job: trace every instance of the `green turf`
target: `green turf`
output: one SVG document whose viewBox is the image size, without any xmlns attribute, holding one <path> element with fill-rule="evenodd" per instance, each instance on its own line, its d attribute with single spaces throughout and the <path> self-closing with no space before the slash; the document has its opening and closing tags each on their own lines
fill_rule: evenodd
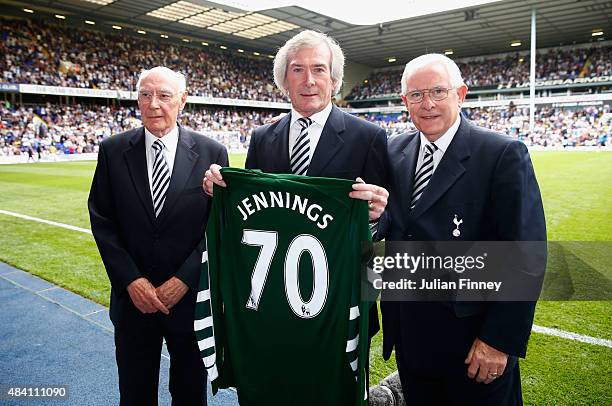
<svg viewBox="0 0 612 406">
<path fill-rule="evenodd" d="M 91 235 L 6 216 L 0 215 L 0 260 L 32 273 L 102 304 L 108 307 L 110 296 L 110 285 L 96 248 L 94 240 Z"/>
<path fill-rule="evenodd" d="M 612 236 L 612 152 L 602 151 L 585 152 L 587 151 L 558 152 L 539 151 L 531 153 L 543 198 L 547 225 L 548 239 L 552 241 L 610 241 Z M 534 323 L 607 339 L 612 339 L 612 303 L 604 301 L 539 301 Z M 603 267 L 610 261 L 610 250 L 605 248 L 610 244 L 587 244 L 583 244 L 584 250 L 576 254 L 581 260 L 606 273 L 605 278 L 609 284 L 612 268 Z M 574 271 L 573 277 L 577 279 L 581 276 Z M 577 244 L 564 244 L 571 246 Z"/>
<path fill-rule="evenodd" d="M 612 405 L 612 392 L 610 388 L 612 372 L 612 352 L 610 348 L 581 343 L 565 339 L 538 334 L 533 334 L 531 338 L 527 358 L 520 363 L 525 405 Z"/>
<path fill-rule="evenodd" d="M 87 198 L 96 162 L 88 162 L 52 163 L 5 165 L 0 165 L 0 209 L 16 212 L 85 228 L 89 228 L 89 221 L 87 209 Z"/>
<path fill-rule="evenodd" d="M 610 241 L 612 229 L 612 152 L 545 152 L 532 153 L 534 164 L 544 200 L 549 240 L 560 241 L 564 255 L 560 257 L 571 268 L 585 271 L 559 275 L 563 283 L 571 282 L 573 287 L 596 289 L 610 282 L 609 251 L 603 241 Z M 0 214 L 0 260 L 35 274 L 108 306 L 109 284 L 92 237 L 86 234 L 24 220 Z M 612 349 L 535 334 L 530 342 L 527 360 L 522 363 L 525 404 L 612 404 L 610 396 Z M 7 210 L 82 227 L 89 228 L 86 202 L 95 162 L 72 162 L 66 163 L 0 165 L 0 209 Z M 536 313 L 536 324 L 612 340 L 612 301 L 539 301 Z M 382 334 L 373 338 L 371 358 L 371 384 L 375 383 L 397 369 L 393 359 L 386 362 L 381 358 Z M 245 154 L 234 154 L 229 156 L 231 166 L 244 167 Z M 600 241 L 599 245 L 586 243 L 578 249 L 567 241 Z M 567 286 L 561 285 L 561 294 Z"/>
<path fill-rule="evenodd" d="M 552 241 L 609 241 L 612 236 L 612 151 L 573 151 L 569 152 L 561 151 L 537 151 L 532 153 L 532 157 L 536 174 L 542 193 L 546 217 L 548 239 Z"/>
<path fill-rule="evenodd" d="M 229 154 L 230 166 L 240 168 L 244 168 L 245 163 L 246 159 L 246 154 Z"/>
</svg>

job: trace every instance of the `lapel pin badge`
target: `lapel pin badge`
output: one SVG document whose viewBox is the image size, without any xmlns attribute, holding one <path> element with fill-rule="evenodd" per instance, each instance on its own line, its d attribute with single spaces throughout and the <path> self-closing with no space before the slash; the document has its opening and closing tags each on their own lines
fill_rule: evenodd
<svg viewBox="0 0 612 406">
<path fill-rule="evenodd" d="M 459 237 L 461 233 L 459 229 L 459 226 L 463 223 L 463 219 L 458 219 L 458 215 L 456 213 L 454 216 L 453 223 L 454 223 L 456 227 L 453 231 L 452 233 L 454 237 Z"/>
</svg>

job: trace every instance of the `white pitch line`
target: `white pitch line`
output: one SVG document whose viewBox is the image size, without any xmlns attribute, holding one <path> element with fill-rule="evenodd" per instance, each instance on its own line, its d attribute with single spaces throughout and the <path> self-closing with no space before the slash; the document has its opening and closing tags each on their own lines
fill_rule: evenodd
<svg viewBox="0 0 612 406">
<path fill-rule="evenodd" d="M 88 234 L 92 234 L 91 230 L 74 226 L 67 224 L 57 222 L 43 219 L 26 215 L 5 210 L 0 210 L 0 214 L 3 214 L 15 217 L 37 222 L 51 225 L 63 228 Z"/>
<path fill-rule="evenodd" d="M 571 332 L 563 330 L 552 328 L 535 325 L 532 326 L 532 331 L 543 334 L 549 335 L 580 342 L 612 348 L 612 340 L 603 339 Z"/>
</svg>

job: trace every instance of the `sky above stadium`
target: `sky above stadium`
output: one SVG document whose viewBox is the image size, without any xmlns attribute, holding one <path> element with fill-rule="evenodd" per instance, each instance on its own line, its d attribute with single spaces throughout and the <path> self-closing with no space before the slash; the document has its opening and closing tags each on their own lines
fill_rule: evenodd
<svg viewBox="0 0 612 406">
<path fill-rule="evenodd" d="M 399 0 L 374 0 L 360 1 L 306 0 L 213 0 L 216 3 L 251 12 L 290 6 L 298 6 L 311 11 L 356 25 L 371 25 L 447 11 L 497 2 L 501 0 Z"/>
</svg>

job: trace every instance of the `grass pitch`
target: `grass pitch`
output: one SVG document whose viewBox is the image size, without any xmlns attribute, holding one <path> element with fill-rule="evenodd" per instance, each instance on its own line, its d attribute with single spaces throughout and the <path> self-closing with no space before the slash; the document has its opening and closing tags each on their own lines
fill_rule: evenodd
<svg viewBox="0 0 612 406">
<path fill-rule="evenodd" d="M 612 231 L 612 152 L 563 152 L 544 151 L 531 153 L 544 201 L 549 241 L 610 241 Z M 90 235 L 0 214 L 0 260 L 8 263 L 108 306 L 110 287 L 93 239 Z M 612 349 L 534 333 L 530 341 L 527 359 L 521 362 L 525 404 L 608 405 L 612 403 Z M 86 201 L 95 166 L 95 162 L 0 165 L 0 209 L 87 228 L 89 224 Z M 536 315 L 536 324 L 612 340 L 612 301 L 539 301 Z M 375 383 L 397 369 L 394 360 L 383 361 L 381 356 L 382 338 L 380 333 L 374 338 L 371 358 L 371 383 Z M 580 259 L 595 265 L 611 255 L 603 248 L 597 248 L 590 257 Z M 243 167 L 245 155 L 230 155 L 231 166 Z M 601 279 L 610 281 L 610 269 L 604 270 Z"/>
</svg>

